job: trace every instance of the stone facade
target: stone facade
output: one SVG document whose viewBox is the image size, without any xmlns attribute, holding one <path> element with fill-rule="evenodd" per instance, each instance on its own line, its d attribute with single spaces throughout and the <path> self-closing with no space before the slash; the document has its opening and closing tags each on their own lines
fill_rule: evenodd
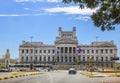
<svg viewBox="0 0 120 83">
<path fill-rule="evenodd" d="M 85 66 L 87 66 L 91 64 L 95 66 L 108 67 L 113 67 L 114 65 L 114 61 L 111 60 L 112 57 L 116 57 L 117 55 L 117 48 L 113 41 L 107 41 L 97 42 L 93 42 L 89 45 L 79 45 L 78 42 L 76 34 L 76 29 L 74 26 L 72 31 L 62 31 L 62 29 L 60 26 L 58 31 L 59 33 L 59 34 L 55 41 L 55 45 L 47 45 L 42 42 L 31 42 L 23 41 L 19 48 L 19 59 L 20 63 L 25 63 L 44 64 L 53 64 L 66 65 L 70 65 L 75 64 L 73 65 L 79 64 Z M 77 51 L 77 48 L 81 49 L 80 50 L 80 52 Z M 92 61 L 90 60 L 92 57 Z"/>
</svg>

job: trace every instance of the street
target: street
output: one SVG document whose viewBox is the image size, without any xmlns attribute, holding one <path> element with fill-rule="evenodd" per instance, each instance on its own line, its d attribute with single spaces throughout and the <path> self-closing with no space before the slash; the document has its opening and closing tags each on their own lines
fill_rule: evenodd
<svg viewBox="0 0 120 83">
<path fill-rule="evenodd" d="M 80 74 L 79 72 L 75 75 L 70 75 L 69 76 L 68 71 L 62 70 L 63 71 L 57 70 L 59 71 L 55 71 L 47 72 L 44 74 L 32 76 L 28 76 L 17 78 L 9 79 L 5 80 L 1 80 L 0 83 L 100 83 L 101 81 L 101 80 L 97 78 L 98 79 L 94 78 L 90 78 Z"/>
</svg>

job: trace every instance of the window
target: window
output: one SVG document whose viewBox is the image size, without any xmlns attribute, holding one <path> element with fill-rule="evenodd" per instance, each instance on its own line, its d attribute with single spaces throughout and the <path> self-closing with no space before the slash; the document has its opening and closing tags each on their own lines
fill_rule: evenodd
<svg viewBox="0 0 120 83">
<path fill-rule="evenodd" d="M 30 53 L 33 53 L 33 49 L 29 50 L 32 52 Z"/>
<path fill-rule="evenodd" d="M 72 48 L 70 46 L 69 50 L 69 53 L 72 53 Z"/>
<path fill-rule="evenodd" d="M 42 53 L 42 50 L 40 50 L 40 53 Z"/>
<path fill-rule="evenodd" d="M 105 49 L 105 53 L 108 53 L 108 49 Z"/>
<path fill-rule="evenodd" d="M 69 56 L 69 62 L 72 62 L 71 56 Z"/>
<path fill-rule="evenodd" d="M 106 61 L 108 61 L 108 57 L 106 57 Z"/>
<path fill-rule="evenodd" d="M 108 64 L 106 64 L 106 67 L 108 67 Z"/>
<path fill-rule="evenodd" d="M 46 61 L 46 57 L 44 55 L 44 61 Z"/>
<path fill-rule="evenodd" d="M 113 49 L 110 49 L 110 53 L 113 53 Z"/>
<path fill-rule="evenodd" d="M 85 53 L 85 50 L 82 50 L 83 54 Z"/>
<path fill-rule="evenodd" d="M 61 53 L 63 53 L 63 47 L 61 47 Z"/>
<path fill-rule="evenodd" d="M 89 50 L 87 50 L 87 53 L 89 53 Z"/>
<path fill-rule="evenodd" d="M 74 56 L 73 58 L 73 62 L 77 61 L 76 60 Z"/>
<path fill-rule="evenodd" d="M 66 54 L 68 50 L 66 46 L 65 48 L 65 52 Z"/>
<path fill-rule="evenodd" d="M 89 61 L 89 57 L 87 57 L 88 62 Z"/>
<path fill-rule="evenodd" d="M 52 53 L 55 53 L 55 50 L 52 50 Z"/>
<path fill-rule="evenodd" d="M 26 50 L 26 53 L 28 53 L 28 50 Z"/>
<path fill-rule="evenodd" d="M 35 53 L 37 53 L 37 50 L 35 50 Z"/>
<path fill-rule="evenodd" d="M 101 61 L 103 61 L 103 57 L 101 57 Z"/>
<path fill-rule="evenodd" d="M 28 56 L 26 56 L 26 61 L 28 61 Z"/>
<path fill-rule="evenodd" d="M 44 50 L 44 53 L 46 53 L 46 50 Z"/>
<path fill-rule="evenodd" d="M 22 50 L 22 53 L 24 53 L 24 50 Z"/>
<path fill-rule="evenodd" d="M 42 60 L 40 55 L 39 60 L 41 61 Z"/>
<path fill-rule="evenodd" d="M 32 55 L 31 57 L 31 62 L 32 60 Z"/>
<path fill-rule="evenodd" d="M 61 58 L 61 62 L 63 62 L 63 55 Z"/>
<path fill-rule="evenodd" d="M 48 50 L 48 53 L 50 53 L 50 50 Z"/>
<path fill-rule="evenodd" d="M 54 59 L 54 55 L 52 58 L 52 61 L 56 61 Z"/>
<path fill-rule="evenodd" d="M 92 53 L 94 53 L 94 50 L 92 50 Z"/>
<path fill-rule="evenodd" d="M 50 57 L 48 57 L 48 61 L 50 61 Z"/>
<path fill-rule="evenodd" d="M 85 57 L 83 57 L 83 61 L 85 61 Z"/>
<path fill-rule="evenodd" d="M 114 57 L 110 57 L 111 62 L 112 60 L 112 58 Z"/>
<path fill-rule="evenodd" d="M 96 61 L 98 61 L 98 57 L 96 57 Z"/>
<path fill-rule="evenodd" d="M 59 57 L 58 55 L 57 60 L 59 63 Z"/>
<path fill-rule="evenodd" d="M 98 53 L 98 50 L 96 50 L 96 53 Z"/>
<path fill-rule="evenodd" d="M 35 61 L 37 61 L 37 56 L 35 56 Z"/>
<path fill-rule="evenodd" d="M 101 49 L 101 53 L 103 53 L 103 49 Z"/>
<path fill-rule="evenodd" d="M 21 60 L 22 58 L 22 61 L 24 61 L 24 57 L 22 56 Z"/>
<path fill-rule="evenodd" d="M 73 49 L 73 53 L 76 53 L 76 50 L 74 46 Z"/>
</svg>

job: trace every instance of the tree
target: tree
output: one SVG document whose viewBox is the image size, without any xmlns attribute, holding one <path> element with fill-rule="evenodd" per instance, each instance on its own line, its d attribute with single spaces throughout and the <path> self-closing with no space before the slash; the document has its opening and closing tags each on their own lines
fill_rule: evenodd
<svg viewBox="0 0 120 83">
<path fill-rule="evenodd" d="M 91 17 L 94 23 L 94 25 L 100 28 L 101 28 L 102 31 L 109 30 L 107 31 L 112 30 L 116 29 L 115 28 L 115 24 L 116 25 L 120 24 L 120 1 L 118 0 L 62 0 L 62 2 L 68 4 L 72 2 L 76 3 L 75 4 L 80 6 L 80 8 L 84 8 L 85 7 L 93 9 L 94 8 L 98 7 L 98 10 L 96 12 L 91 15 Z"/>
<path fill-rule="evenodd" d="M 0 68 L 6 68 L 5 65 L 0 62 Z"/>
</svg>

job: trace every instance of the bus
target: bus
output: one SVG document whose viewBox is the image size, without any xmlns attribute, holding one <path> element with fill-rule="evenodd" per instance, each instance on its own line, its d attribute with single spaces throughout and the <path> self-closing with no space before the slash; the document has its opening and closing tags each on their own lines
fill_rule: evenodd
<svg viewBox="0 0 120 83">
<path fill-rule="evenodd" d="M 19 71 L 26 70 L 30 70 L 30 64 L 9 64 L 9 70 L 12 71 Z"/>
</svg>

